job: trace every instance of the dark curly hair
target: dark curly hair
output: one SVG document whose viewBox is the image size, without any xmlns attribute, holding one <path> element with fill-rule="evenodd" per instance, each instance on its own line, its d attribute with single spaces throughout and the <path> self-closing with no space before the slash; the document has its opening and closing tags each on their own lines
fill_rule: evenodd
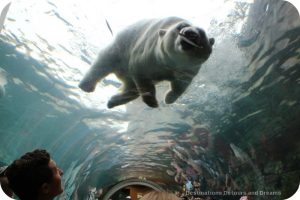
<svg viewBox="0 0 300 200">
<path fill-rule="evenodd" d="M 37 200 L 39 190 L 43 183 L 47 183 L 51 182 L 53 175 L 51 170 L 48 165 L 50 161 L 50 154 L 45 150 L 39 149 L 27 153 L 20 158 L 14 161 L 6 170 L 6 175 L 9 181 L 9 185 L 16 195 L 22 200 Z"/>
</svg>

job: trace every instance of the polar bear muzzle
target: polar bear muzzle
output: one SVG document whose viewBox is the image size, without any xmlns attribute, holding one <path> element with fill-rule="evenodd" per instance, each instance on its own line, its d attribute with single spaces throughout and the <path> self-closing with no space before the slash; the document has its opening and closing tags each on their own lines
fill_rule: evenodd
<svg viewBox="0 0 300 200">
<path fill-rule="evenodd" d="M 207 51 L 207 53 L 211 53 L 211 46 L 214 45 L 209 42 L 204 30 L 201 30 L 203 29 L 197 27 L 193 27 L 189 26 L 190 27 L 186 27 L 180 30 L 179 34 L 181 38 L 180 44 L 182 45 L 182 49 L 187 51 L 189 50 L 193 50 L 196 48 L 197 48 L 202 51 Z"/>
</svg>

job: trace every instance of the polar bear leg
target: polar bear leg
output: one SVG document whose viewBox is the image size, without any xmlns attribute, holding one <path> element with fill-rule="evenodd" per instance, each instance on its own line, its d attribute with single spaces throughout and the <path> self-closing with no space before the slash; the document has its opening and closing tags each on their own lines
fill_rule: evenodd
<svg viewBox="0 0 300 200">
<path fill-rule="evenodd" d="M 110 46 L 108 48 L 99 53 L 97 60 L 94 62 L 89 70 L 81 81 L 79 85 L 79 86 L 83 91 L 88 92 L 93 92 L 95 89 L 96 85 L 98 82 L 109 74 L 112 73 L 114 68 L 118 63 L 116 63 L 116 57 L 113 53 L 108 54 L 107 52 L 113 52 L 113 48 L 112 50 Z"/>
<path fill-rule="evenodd" d="M 93 92 L 95 89 L 97 83 L 111 72 L 107 69 L 103 67 L 98 67 L 95 65 L 91 67 L 91 68 L 81 81 L 79 84 L 79 88 L 86 92 Z"/>
<path fill-rule="evenodd" d="M 109 101 L 107 105 L 108 108 L 113 108 L 113 107 L 125 104 L 135 99 L 139 96 L 139 94 L 135 85 L 133 81 L 129 79 L 125 80 L 123 80 L 124 86 L 124 88 L 122 92 L 118 94 L 113 96 Z"/>
<path fill-rule="evenodd" d="M 185 79 L 175 80 L 171 82 L 171 89 L 167 94 L 165 99 L 165 103 L 169 104 L 173 103 L 180 97 L 190 84 L 192 80 L 191 78 L 189 78 Z"/>
<path fill-rule="evenodd" d="M 153 107 L 154 108 L 158 107 L 158 104 L 155 96 L 156 92 L 155 90 L 155 86 L 152 80 L 148 79 L 138 78 L 136 78 L 135 81 L 139 94 L 141 95 L 143 100 L 149 107 Z"/>
</svg>

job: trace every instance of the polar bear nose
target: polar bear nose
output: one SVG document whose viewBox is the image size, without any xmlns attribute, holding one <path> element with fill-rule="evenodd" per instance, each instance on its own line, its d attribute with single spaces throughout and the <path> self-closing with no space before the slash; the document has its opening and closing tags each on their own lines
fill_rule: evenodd
<svg viewBox="0 0 300 200">
<path fill-rule="evenodd" d="M 196 30 L 189 28 L 185 28 L 180 31 L 180 35 L 181 35 L 188 38 L 194 40 L 192 39 L 196 39 L 200 36 Z"/>
<path fill-rule="evenodd" d="M 181 44 L 182 45 L 184 49 L 190 49 L 190 47 L 195 47 L 201 49 L 205 48 L 204 47 L 204 45 L 202 41 L 205 38 L 205 36 L 204 34 L 204 38 L 203 38 L 201 34 L 201 30 L 199 28 L 189 27 L 185 27 L 187 28 L 183 28 L 179 33 L 180 36 L 182 36 L 181 39 L 182 39 Z"/>
<path fill-rule="evenodd" d="M 199 36 L 197 32 L 192 29 L 182 29 L 180 32 L 181 34 L 190 39 L 195 39 Z"/>
</svg>

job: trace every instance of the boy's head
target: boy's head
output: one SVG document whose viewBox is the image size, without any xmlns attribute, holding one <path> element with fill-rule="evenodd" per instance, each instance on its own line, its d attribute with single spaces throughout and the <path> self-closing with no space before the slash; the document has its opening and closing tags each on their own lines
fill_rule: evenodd
<svg viewBox="0 0 300 200">
<path fill-rule="evenodd" d="M 63 192 L 63 189 L 61 183 L 61 177 L 63 173 L 56 165 L 54 161 L 50 159 L 50 154 L 45 150 L 38 149 L 27 153 L 20 158 L 16 160 L 8 167 L 6 171 L 6 175 L 9 181 L 9 185 L 16 195 L 22 200 L 27 200 L 52 199 Z"/>
</svg>

